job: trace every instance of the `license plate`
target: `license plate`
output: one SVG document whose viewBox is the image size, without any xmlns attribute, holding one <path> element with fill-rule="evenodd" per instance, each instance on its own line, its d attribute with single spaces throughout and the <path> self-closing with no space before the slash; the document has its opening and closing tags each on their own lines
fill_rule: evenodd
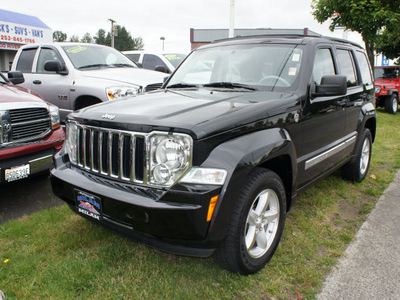
<svg viewBox="0 0 400 300">
<path fill-rule="evenodd" d="M 26 178 L 29 176 L 30 172 L 30 165 L 28 164 L 20 166 L 16 167 L 14 167 L 9 169 L 5 169 L 5 180 L 8 182 L 10 182 L 25 178 Z"/>
<path fill-rule="evenodd" d="M 97 220 L 100 220 L 102 206 L 101 208 L 101 199 L 98 197 L 82 191 L 78 190 L 76 190 L 76 205 L 79 213 L 81 213 L 93 218 Z"/>
</svg>

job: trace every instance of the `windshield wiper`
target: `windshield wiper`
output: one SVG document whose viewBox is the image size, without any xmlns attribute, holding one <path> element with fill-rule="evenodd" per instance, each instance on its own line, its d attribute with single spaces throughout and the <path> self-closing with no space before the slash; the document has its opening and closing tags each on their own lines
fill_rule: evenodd
<svg viewBox="0 0 400 300">
<path fill-rule="evenodd" d="M 180 83 L 176 83 L 178 84 L 173 84 L 166 87 L 169 88 L 173 88 L 171 89 L 178 88 L 197 88 L 198 86 L 194 84 L 188 84 Z"/>
<path fill-rule="evenodd" d="M 78 69 L 93 68 L 109 67 L 108 66 L 110 65 L 104 64 L 91 64 L 89 65 L 85 65 L 78 67 Z"/>
<path fill-rule="evenodd" d="M 248 85 L 238 83 L 226 82 L 214 82 L 212 83 L 211 83 L 203 85 L 205 87 L 216 87 L 233 89 L 236 88 L 240 88 L 255 91 L 256 89 Z"/>
<path fill-rule="evenodd" d="M 135 66 L 128 64 L 120 63 L 116 63 L 118 64 L 113 64 L 109 66 L 116 67 L 130 67 L 135 68 Z"/>
</svg>

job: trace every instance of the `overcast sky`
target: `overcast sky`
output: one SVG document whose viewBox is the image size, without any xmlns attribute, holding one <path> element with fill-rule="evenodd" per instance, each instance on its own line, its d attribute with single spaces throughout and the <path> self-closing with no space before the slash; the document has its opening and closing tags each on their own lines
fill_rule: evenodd
<svg viewBox="0 0 400 300">
<path fill-rule="evenodd" d="M 200 29 L 229 28 L 230 0 L 170 0 L 166 1 L 138 0 L 133 1 L 121 0 L 70 1 L 48 0 L 33 1 L 29 0 L 10 0 L 1 2 L 1 8 L 7 10 L 35 16 L 39 18 L 54 30 L 59 30 L 67 33 L 69 37 L 77 35 L 81 38 L 88 31 L 93 37 L 100 28 L 110 31 L 110 18 L 116 21 L 118 25 L 125 26 L 133 37 L 142 37 L 146 50 L 161 51 L 162 47 L 161 36 L 165 37 L 165 51 L 190 52 L 190 28 Z M 302 28 L 306 27 L 313 31 L 326 35 L 338 37 L 343 37 L 343 32 L 339 30 L 333 33 L 328 30 L 329 23 L 320 24 L 316 22 L 311 14 L 311 0 L 235 0 L 235 16 L 234 20 L 235 28 Z M 364 46 L 360 36 L 355 33 L 349 33 L 347 38 Z"/>
</svg>

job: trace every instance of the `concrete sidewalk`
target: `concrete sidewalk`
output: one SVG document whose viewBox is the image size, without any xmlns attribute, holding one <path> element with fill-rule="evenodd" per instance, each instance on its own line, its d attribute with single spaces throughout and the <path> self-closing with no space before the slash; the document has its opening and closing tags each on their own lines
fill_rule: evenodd
<svg viewBox="0 0 400 300">
<path fill-rule="evenodd" d="M 346 250 L 344 256 L 326 280 L 322 291 L 316 298 L 321 300 L 328 299 L 400 299 L 400 170 L 396 176 L 394 182 L 390 184 L 378 201 L 376 206 L 358 232 L 355 239 Z"/>
</svg>

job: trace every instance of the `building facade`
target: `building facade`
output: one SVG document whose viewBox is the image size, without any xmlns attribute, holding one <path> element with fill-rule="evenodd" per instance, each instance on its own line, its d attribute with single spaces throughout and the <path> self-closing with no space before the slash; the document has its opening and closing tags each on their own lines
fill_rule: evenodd
<svg viewBox="0 0 400 300">
<path fill-rule="evenodd" d="M 14 57 L 18 49 L 23 45 L 32 43 L 51 42 L 53 38 L 52 35 L 53 34 L 52 29 L 45 24 L 37 17 L 0 9 L 0 71 L 9 71 Z"/>
<path fill-rule="evenodd" d="M 222 39 L 225 39 L 229 37 L 229 29 L 198 29 L 190 28 L 190 34 L 191 50 L 199 47 L 203 45 L 209 44 L 214 41 Z M 320 35 L 312 31 L 307 28 L 301 29 L 282 29 L 260 28 L 255 29 L 234 29 L 234 37 L 246 36 L 269 35 L 291 34 L 296 35 Z"/>
</svg>

